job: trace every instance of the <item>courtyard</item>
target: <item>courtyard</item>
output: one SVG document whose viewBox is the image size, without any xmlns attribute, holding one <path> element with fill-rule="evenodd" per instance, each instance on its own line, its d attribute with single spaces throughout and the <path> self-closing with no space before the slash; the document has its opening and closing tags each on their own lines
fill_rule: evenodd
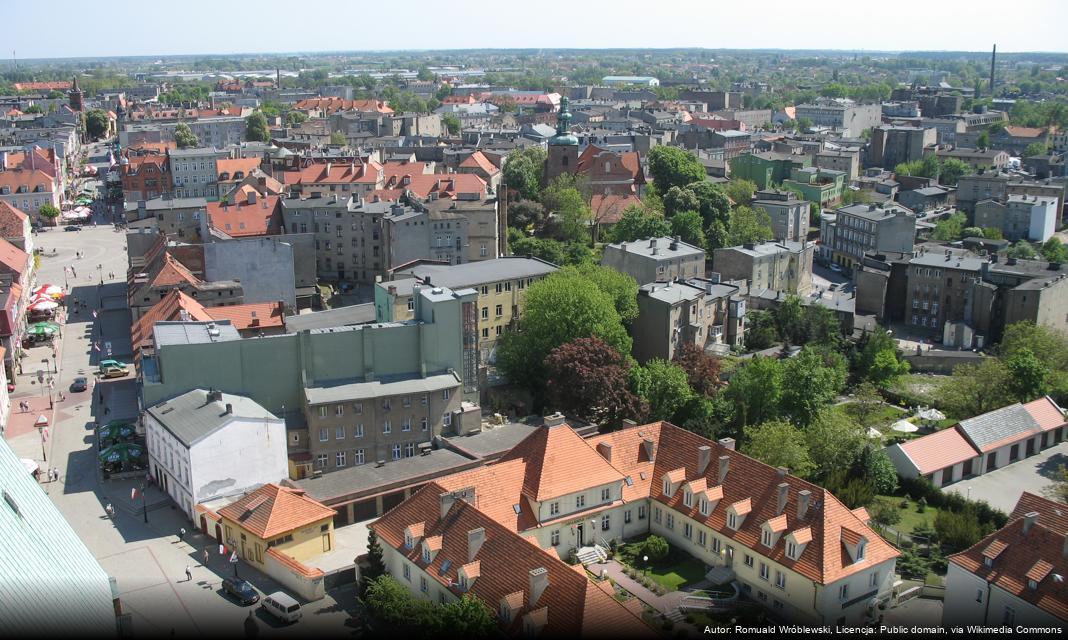
<svg viewBox="0 0 1068 640">
<path fill-rule="evenodd" d="M 963 480 L 942 488 L 946 492 L 953 492 L 973 500 L 985 500 L 993 507 L 1010 514 L 1022 493 L 1026 491 L 1043 496 L 1045 488 L 1053 483 L 1059 466 L 1068 466 L 1068 442 L 1062 442 L 1035 455 L 1018 460 L 1001 468 L 970 479 Z"/>
</svg>

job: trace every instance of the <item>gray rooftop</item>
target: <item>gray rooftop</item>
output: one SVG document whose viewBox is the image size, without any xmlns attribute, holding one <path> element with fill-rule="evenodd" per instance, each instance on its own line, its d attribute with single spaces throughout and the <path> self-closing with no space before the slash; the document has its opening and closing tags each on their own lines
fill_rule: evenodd
<svg viewBox="0 0 1068 640">
<path fill-rule="evenodd" d="M 197 344 L 221 342 L 241 339 L 237 330 L 227 319 L 222 321 L 200 322 L 184 322 L 178 321 L 158 322 L 153 326 L 154 340 L 157 347 L 178 344 Z"/>
<path fill-rule="evenodd" d="M 669 237 L 659 237 L 641 239 L 631 242 L 611 244 L 605 247 L 624 251 L 628 254 L 638 255 L 653 258 L 658 260 L 678 257 L 704 255 L 704 250 L 684 242 L 675 240 Z M 676 248 L 671 249 L 672 244 L 677 242 Z"/>
<path fill-rule="evenodd" d="M 1021 403 L 1016 403 L 960 422 L 959 426 L 969 440 L 978 448 L 982 450 L 991 445 L 1015 436 L 1019 437 L 1042 432 L 1041 426 Z"/>
<path fill-rule="evenodd" d="M 701 296 L 704 292 L 704 288 L 683 282 L 669 283 L 651 283 L 643 285 L 640 288 L 642 295 L 646 295 L 650 298 L 674 305 L 686 300 L 694 300 Z"/>
<path fill-rule="evenodd" d="M 358 398 L 375 398 L 411 394 L 426 393 L 450 389 L 459 385 L 461 381 L 456 374 L 448 373 L 424 378 L 404 379 L 393 381 L 378 380 L 367 382 L 354 382 L 306 388 L 305 393 L 309 405 L 346 401 Z"/>
<path fill-rule="evenodd" d="M 215 155 L 219 152 L 213 147 L 199 147 L 201 148 L 171 149 L 168 152 L 171 157 L 197 157 L 207 155 Z"/>
<path fill-rule="evenodd" d="M 481 432 L 465 436 L 456 436 L 445 438 L 446 447 L 459 449 L 463 452 L 479 458 L 495 457 L 511 449 L 537 429 L 543 428 L 539 425 L 530 425 L 522 423 L 508 423 L 489 429 L 485 429 Z"/>
<path fill-rule="evenodd" d="M 750 256 L 757 257 L 773 255 L 785 252 L 796 253 L 803 251 L 806 247 L 806 242 L 790 241 L 773 242 L 769 241 L 750 246 L 744 245 L 723 248 L 717 250 L 733 250 Z"/>
<path fill-rule="evenodd" d="M 909 214 L 913 213 L 908 208 L 895 204 L 885 204 L 879 205 L 857 204 L 836 209 L 838 213 L 844 213 L 875 221 L 881 220 L 892 217 L 899 211 Z"/>
<path fill-rule="evenodd" d="M 458 289 L 477 286 L 486 283 L 547 275 L 559 270 L 555 265 L 538 259 L 516 256 L 509 256 L 496 259 L 465 263 L 457 265 L 435 265 L 429 264 L 419 265 L 403 270 L 406 275 L 411 275 L 424 281 L 429 277 L 431 286 Z M 415 279 L 410 278 L 382 284 L 397 287 L 397 295 L 403 296 L 411 295 L 413 285 L 417 284 Z"/>
<path fill-rule="evenodd" d="M 345 326 L 350 326 L 374 322 L 376 316 L 374 303 L 367 303 L 286 317 L 285 324 L 288 331 L 295 332 L 306 330 Z"/>
<path fill-rule="evenodd" d="M 148 408 L 147 412 L 182 443 L 187 447 L 236 419 L 281 421 L 276 416 L 248 397 L 219 392 L 221 399 L 208 401 L 209 392 L 202 389 L 194 389 L 176 397 Z M 227 413 L 228 404 L 232 409 L 232 413 Z"/>
<path fill-rule="evenodd" d="M 977 272 L 981 269 L 981 265 L 987 260 L 971 255 L 963 255 L 951 252 L 949 259 L 947 260 L 944 252 L 936 253 L 932 252 L 911 259 L 909 264 L 933 267 L 957 269 Z"/>
<path fill-rule="evenodd" d="M 188 198 L 155 198 L 144 201 L 145 209 L 149 211 L 172 209 L 205 208 L 207 203 L 206 199 L 202 197 L 192 197 Z M 125 203 L 125 210 L 130 211 L 136 211 L 139 207 L 139 202 L 134 201 Z"/>
<path fill-rule="evenodd" d="M 446 449 L 438 449 L 426 454 L 389 462 L 378 468 L 373 462 L 323 474 L 320 478 L 308 478 L 292 482 L 314 499 L 326 502 L 348 496 L 379 493 L 389 486 L 406 486 L 416 481 L 425 480 L 481 465 L 477 461 Z"/>
</svg>

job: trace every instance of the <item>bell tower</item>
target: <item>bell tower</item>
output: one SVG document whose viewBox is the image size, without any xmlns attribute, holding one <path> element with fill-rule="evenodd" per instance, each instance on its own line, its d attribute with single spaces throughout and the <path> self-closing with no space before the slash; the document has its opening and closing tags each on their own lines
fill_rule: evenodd
<svg viewBox="0 0 1068 640">
<path fill-rule="evenodd" d="M 83 111 L 84 105 L 84 92 L 79 88 L 77 74 L 72 79 L 72 85 L 69 94 L 69 105 L 72 110 L 77 111 Z"/>
<path fill-rule="evenodd" d="M 565 173 L 575 173 L 578 156 L 578 138 L 569 132 L 572 115 L 569 111 L 569 100 L 566 96 L 561 99 L 560 110 L 557 117 L 557 133 L 548 141 L 548 155 L 545 179 L 547 183 L 551 182 L 554 178 Z"/>
</svg>

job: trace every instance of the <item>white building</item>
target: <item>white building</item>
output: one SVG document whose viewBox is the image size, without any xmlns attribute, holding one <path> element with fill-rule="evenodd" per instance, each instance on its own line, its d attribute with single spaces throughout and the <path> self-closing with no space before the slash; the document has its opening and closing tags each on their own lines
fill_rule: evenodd
<svg viewBox="0 0 1068 640">
<path fill-rule="evenodd" d="M 249 398 L 220 392 L 196 389 L 150 407 L 145 414 L 146 434 L 151 474 L 161 488 L 195 521 L 195 506 L 199 503 L 221 497 L 240 494 L 267 483 L 277 482 L 288 477 L 286 430 L 283 421 Z"/>
<path fill-rule="evenodd" d="M 1004 528 L 989 535 L 967 550 L 949 557 L 942 625 L 966 625 L 1056 627 L 1063 629 L 1068 619 L 1068 584 L 1064 581 L 1068 572 L 1068 521 L 1064 505 L 1024 492 Z"/>
<path fill-rule="evenodd" d="M 607 86 L 628 86 L 637 85 L 651 87 L 659 86 L 660 82 L 657 78 L 646 76 L 606 76 L 602 78 L 602 83 Z"/>
</svg>

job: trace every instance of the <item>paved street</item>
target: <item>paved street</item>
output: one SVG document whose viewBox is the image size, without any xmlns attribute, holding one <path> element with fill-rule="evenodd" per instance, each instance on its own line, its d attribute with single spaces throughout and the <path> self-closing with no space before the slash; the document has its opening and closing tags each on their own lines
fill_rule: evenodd
<svg viewBox="0 0 1068 640">
<path fill-rule="evenodd" d="M 1068 466 L 1068 441 L 1050 448 L 1034 456 L 1022 459 L 994 471 L 969 480 L 961 481 L 943 489 L 978 500 L 985 500 L 992 506 L 1008 513 L 1012 511 L 1021 494 L 1025 491 L 1041 495 L 1046 487 L 1053 483 L 1057 469 L 1062 465 Z"/>
<path fill-rule="evenodd" d="M 125 234 L 115 231 L 109 219 L 99 218 L 97 227 L 87 226 L 78 233 L 54 228 L 35 237 L 36 244 L 44 250 L 36 282 L 69 286 L 71 300 L 86 301 L 88 309 L 65 318 L 55 357 L 59 372 L 55 384 L 55 411 L 44 451 L 37 429 L 12 426 L 5 435 L 18 456 L 36 460 L 45 472 L 52 464 L 60 470 L 60 481 L 41 485 L 107 572 L 116 578 L 125 613 L 131 614 L 135 634 L 243 635 L 244 618 L 253 610 L 265 635 L 290 635 L 309 631 L 351 634 L 345 622 L 356 613 L 353 586 L 332 591 L 325 599 L 309 605 L 301 622 L 285 628 L 257 607 L 241 607 L 222 594 L 219 583 L 234 570 L 219 556 L 217 543 L 200 533 L 153 488 L 146 493 L 150 508 L 146 525 L 141 511 L 128 500 L 131 483 L 99 480 L 93 436 L 96 415 L 106 421 L 91 382 L 89 392 L 75 393 L 68 390 L 75 375 L 91 376 L 96 362 L 107 354 L 93 350 L 93 341 L 111 342 L 114 358 L 130 361 L 129 313 L 125 306 Z M 51 360 L 51 347 L 41 346 L 29 350 L 12 396 L 13 418 L 25 422 L 48 410 L 48 395 L 36 381 L 42 359 Z M 273 580 L 241 563 L 239 573 L 265 594 L 281 589 Z M 17 413 L 20 400 L 31 400 L 34 410 L 24 417 Z M 105 516 L 104 506 L 110 500 L 118 509 L 114 523 Z M 74 266 L 78 277 L 64 280 L 63 266 Z M 177 530 L 183 526 L 191 532 L 182 543 L 177 543 Z M 91 310 L 100 308 L 103 300 L 107 309 L 94 321 Z M 202 566 L 204 548 L 211 552 L 208 566 Z M 190 566 L 194 580 L 186 581 L 185 567 Z M 61 390 L 67 398 L 59 400 Z"/>
</svg>

